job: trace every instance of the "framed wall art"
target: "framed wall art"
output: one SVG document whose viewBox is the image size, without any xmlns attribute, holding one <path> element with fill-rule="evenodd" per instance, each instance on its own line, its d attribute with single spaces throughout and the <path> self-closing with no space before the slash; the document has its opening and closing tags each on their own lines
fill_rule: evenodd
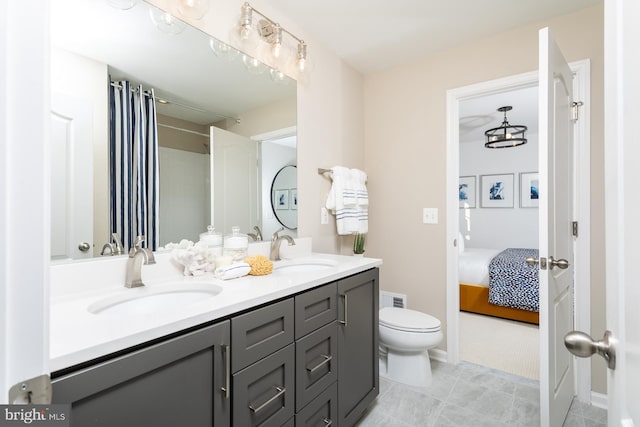
<svg viewBox="0 0 640 427">
<path fill-rule="evenodd" d="M 494 175 L 481 175 L 481 207 L 486 208 L 514 208 L 514 174 L 498 174 Z"/>
<path fill-rule="evenodd" d="M 538 172 L 529 172 L 527 173 L 520 173 L 520 207 L 524 208 L 537 207 L 539 206 L 539 189 Z"/>
<path fill-rule="evenodd" d="M 461 176 L 459 179 L 459 208 L 475 208 L 477 196 L 476 195 L 476 176 Z"/>
<path fill-rule="evenodd" d="M 287 189 L 281 190 L 277 190 L 276 188 L 274 198 L 275 196 L 275 208 L 278 210 L 285 210 L 289 209 L 289 190 Z"/>
</svg>

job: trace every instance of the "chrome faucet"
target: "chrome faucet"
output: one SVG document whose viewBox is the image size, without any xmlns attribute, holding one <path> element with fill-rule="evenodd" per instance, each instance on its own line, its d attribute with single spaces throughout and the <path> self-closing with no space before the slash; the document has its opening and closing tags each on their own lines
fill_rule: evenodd
<svg viewBox="0 0 640 427">
<path fill-rule="evenodd" d="M 129 253 L 129 260 L 127 264 L 126 278 L 125 287 L 130 288 L 144 286 L 141 276 L 142 272 L 142 264 L 146 265 L 155 264 L 155 259 L 152 251 L 149 249 L 140 247 L 145 238 L 145 236 L 137 236 L 133 246 Z"/>
<path fill-rule="evenodd" d="M 253 229 L 257 232 L 255 233 L 248 233 L 248 236 L 252 238 L 255 241 L 262 241 L 263 239 L 262 233 L 259 227 L 260 226 L 254 226 Z"/>
<path fill-rule="evenodd" d="M 124 251 L 119 235 L 116 233 L 112 233 L 112 237 L 113 243 L 109 242 L 104 245 L 102 249 L 101 254 L 103 257 L 105 254 L 108 248 L 110 256 L 116 255 L 120 255 L 124 253 Z"/>
<path fill-rule="evenodd" d="M 279 236 L 278 233 L 284 230 L 284 226 L 280 228 L 273 233 L 271 242 L 270 251 L 270 259 L 276 261 L 280 260 L 280 247 L 283 240 L 287 240 L 289 246 L 296 244 L 293 238 L 289 235 L 285 235 Z"/>
</svg>

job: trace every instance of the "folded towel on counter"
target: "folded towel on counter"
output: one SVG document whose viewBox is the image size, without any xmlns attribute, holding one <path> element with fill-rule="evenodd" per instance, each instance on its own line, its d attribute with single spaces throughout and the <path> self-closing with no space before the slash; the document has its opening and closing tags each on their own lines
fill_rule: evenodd
<svg viewBox="0 0 640 427">
<path fill-rule="evenodd" d="M 240 277 L 248 275 L 251 270 L 251 266 L 244 262 L 239 262 L 224 266 L 216 268 L 214 273 L 215 277 L 219 279 L 226 280 Z"/>
<path fill-rule="evenodd" d="M 366 187 L 366 174 L 362 171 L 355 169 L 350 169 L 339 166 L 332 167 L 332 186 L 326 201 L 326 208 L 330 210 L 336 217 L 336 221 L 337 231 L 339 235 L 345 235 L 352 234 L 357 232 L 364 233 L 368 232 L 368 195 Z"/>
</svg>

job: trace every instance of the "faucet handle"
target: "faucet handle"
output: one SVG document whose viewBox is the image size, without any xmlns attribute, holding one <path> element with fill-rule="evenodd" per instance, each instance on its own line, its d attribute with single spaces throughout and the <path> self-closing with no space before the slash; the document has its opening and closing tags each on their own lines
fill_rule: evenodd
<svg viewBox="0 0 640 427">
<path fill-rule="evenodd" d="M 115 244 L 115 248 L 114 253 L 117 254 L 123 254 L 124 251 L 120 237 L 117 233 L 112 233 L 112 240 L 113 240 Z"/>
<path fill-rule="evenodd" d="M 272 241 L 274 241 L 278 239 L 279 237 L 278 233 L 282 231 L 284 231 L 284 227 L 281 227 L 275 231 L 272 236 Z"/>
<path fill-rule="evenodd" d="M 141 243 L 146 240 L 144 235 L 140 235 L 135 238 L 132 248 L 131 246 L 131 248 L 129 252 L 129 256 L 132 257 L 138 252 L 142 250 Z"/>
</svg>

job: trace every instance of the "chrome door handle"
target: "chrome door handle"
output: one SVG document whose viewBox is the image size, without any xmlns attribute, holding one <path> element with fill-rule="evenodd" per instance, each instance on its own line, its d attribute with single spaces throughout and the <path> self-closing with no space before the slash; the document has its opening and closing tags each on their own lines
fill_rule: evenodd
<svg viewBox="0 0 640 427">
<path fill-rule="evenodd" d="M 228 345 L 221 345 L 221 350 L 224 356 L 223 357 L 225 368 L 225 385 L 219 389 L 224 393 L 226 399 L 230 399 L 231 385 L 231 375 L 230 346 Z"/>
<path fill-rule="evenodd" d="M 609 369 L 614 370 L 616 366 L 616 357 L 612 333 L 607 329 L 602 340 L 596 341 L 587 334 L 580 331 L 572 331 L 566 334 L 564 340 L 566 348 L 573 354 L 579 357 L 590 357 L 596 353 L 603 357 L 606 361 Z"/>
<path fill-rule="evenodd" d="M 526 264 L 530 266 L 534 266 L 538 264 L 539 262 L 540 261 L 536 258 L 532 257 L 527 257 L 525 260 Z"/>
<path fill-rule="evenodd" d="M 78 245 L 78 249 L 83 252 L 88 252 L 91 247 L 89 243 L 87 242 L 82 242 Z"/>
<path fill-rule="evenodd" d="M 551 271 L 552 270 L 556 267 L 560 268 L 561 269 L 567 269 L 570 265 L 568 261 L 564 259 L 555 260 L 554 258 L 550 256 L 549 259 L 549 263 Z"/>
<path fill-rule="evenodd" d="M 344 299 L 344 303 L 343 308 L 344 316 L 343 320 L 338 320 L 338 322 L 346 327 L 347 325 L 347 294 L 342 294 L 344 295 L 339 295 L 342 296 Z"/>
</svg>

